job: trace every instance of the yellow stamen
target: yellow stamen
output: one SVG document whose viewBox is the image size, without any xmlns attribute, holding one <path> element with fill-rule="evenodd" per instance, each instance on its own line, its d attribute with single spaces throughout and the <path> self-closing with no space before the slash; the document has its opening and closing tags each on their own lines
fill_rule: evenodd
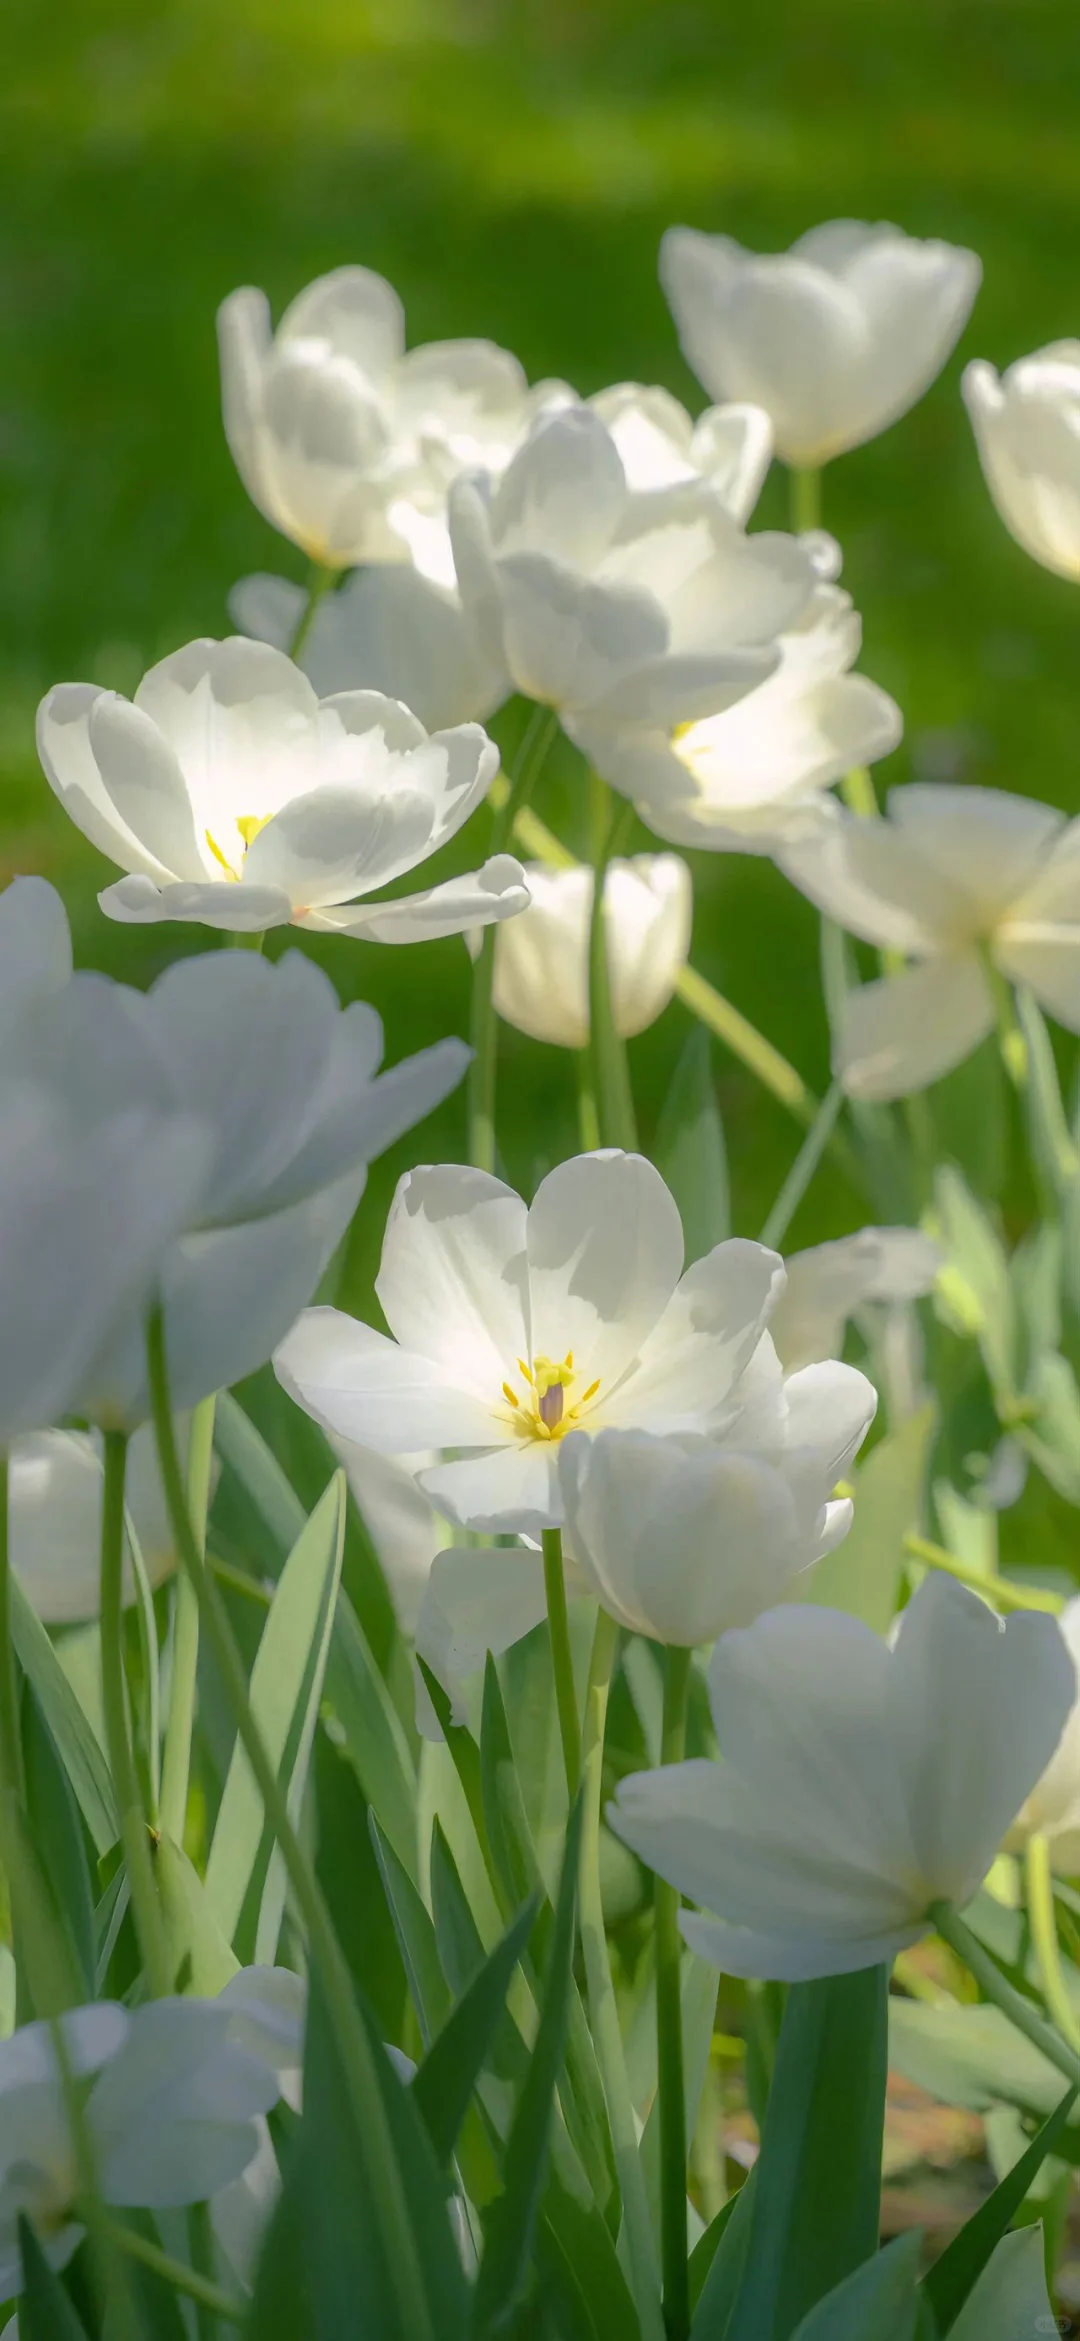
<svg viewBox="0 0 1080 2341">
<path fill-rule="evenodd" d="M 230 882 L 238 882 L 238 873 L 232 868 L 218 844 L 210 832 L 206 830 L 204 834 L 210 850 L 222 869 L 226 878 Z"/>
<path fill-rule="evenodd" d="M 581 1399 L 577 1403 L 578 1407 L 584 1406 L 593 1398 L 600 1387 L 600 1378 L 596 1378 L 584 1392 Z"/>
<path fill-rule="evenodd" d="M 519 1399 L 513 1389 L 505 1380 L 502 1385 L 503 1393 L 511 1407 L 518 1408 L 520 1403 Z"/>
<path fill-rule="evenodd" d="M 237 819 L 236 826 L 244 842 L 245 849 L 249 848 L 256 838 L 267 825 L 272 816 L 245 816 Z"/>
</svg>

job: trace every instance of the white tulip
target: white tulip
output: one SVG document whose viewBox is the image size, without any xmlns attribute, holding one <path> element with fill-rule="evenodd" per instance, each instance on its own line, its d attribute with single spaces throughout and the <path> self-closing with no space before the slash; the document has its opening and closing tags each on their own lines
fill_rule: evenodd
<svg viewBox="0 0 1080 2341">
<path fill-rule="evenodd" d="M 274 2054 L 254 2025 L 247 2001 L 252 1995 L 242 1973 L 219 2000 L 161 1998 L 130 2011 L 109 2002 L 79 2008 L 62 2019 L 71 2064 L 78 2077 L 93 2077 L 82 2108 L 102 2198 L 112 2207 L 171 2208 L 206 2200 L 240 2176 L 259 2147 L 258 2121 L 282 2094 Z M 82 2239 L 77 2165 L 50 2026 L 33 2022 L 0 2044 L 0 2298 L 22 2289 L 17 2224 L 20 2213 L 30 2220 L 53 2267 L 64 2268 Z M 255 1970 L 254 2000 L 266 1995 Z"/>
<path fill-rule="evenodd" d="M 801 236 L 787 253 L 757 255 L 728 238 L 679 227 L 668 230 L 661 244 L 660 273 L 687 361 L 712 398 L 754 401 L 770 415 L 778 454 L 792 466 L 813 467 L 878 435 L 916 403 L 940 372 L 967 321 L 982 274 L 976 254 L 940 241 L 920 241 L 889 225 L 840 220 L 820 225 Z"/>
<path fill-rule="evenodd" d="M 290 304 L 274 333 L 266 295 L 252 287 L 238 289 L 220 307 L 218 318 L 225 431 L 238 470 L 251 498 L 271 523 L 318 562 L 337 569 L 359 562 L 412 561 L 442 582 L 453 582 L 445 515 L 446 487 L 465 466 L 501 470 L 538 409 L 571 395 L 560 383 L 529 387 L 517 359 L 488 341 L 463 340 L 429 344 L 405 353 L 404 313 L 396 292 L 383 278 L 362 267 L 344 267 L 314 281 Z"/>
<path fill-rule="evenodd" d="M 936 1899 L 964 1905 L 979 1887 L 1010 1824 L 1051 1756 L 1076 1692 L 1076 1669 L 1055 1618 L 1030 1612 L 1002 1621 L 974 1594 L 941 1575 L 928 1576 L 905 1611 L 891 1649 L 860 1621 L 827 1609 L 777 1608 L 720 1640 L 709 1664 L 710 1701 L 723 1761 L 694 1760 L 623 1780 L 608 1816 L 612 1828 L 650 1866 L 703 1909 L 680 1919 L 689 1946 L 729 1974 L 793 1981 L 839 1974 L 888 1961 L 930 1929 Z"/>
<path fill-rule="evenodd" d="M 554 707 L 567 722 L 587 712 L 592 720 L 644 722 L 667 728 L 726 707 L 770 673 L 777 663 L 776 636 L 797 620 L 815 585 L 812 553 L 790 537 L 763 532 L 747 539 L 713 490 L 694 478 L 644 492 L 632 491 L 614 437 L 597 412 L 581 404 L 540 418 L 498 482 L 485 475 L 458 480 L 450 494 L 450 525 L 460 594 L 468 621 L 491 664 L 501 659 L 509 681 L 529 697 Z"/>
<path fill-rule="evenodd" d="M 1020 1850 L 1035 1833 L 1048 1837 L 1052 1866 L 1064 1876 L 1080 1874 L 1080 1687 L 1048 1765 L 1023 1806 L 1007 1842 L 1011 1850 Z M 1080 1596 L 1068 1602 L 1060 1618 L 1061 1630 L 1080 1675 Z"/>
<path fill-rule="evenodd" d="M 447 1525 L 417 1484 L 418 1474 L 437 1463 L 437 1454 L 430 1449 L 400 1456 L 386 1456 L 335 1435 L 329 1440 L 346 1473 L 350 1489 L 380 1563 L 400 1630 L 412 1639 L 434 1561 L 446 1542 Z"/>
<path fill-rule="evenodd" d="M 353 571 L 337 590 L 321 597 L 298 660 L 320 698 L 344 692 L 377 690 L 406 705 L 429 731 L 486 719 L 507 696 L 508 682 L 501 659 L 485 659 L 454 585 L 437 584 L 412 567 L 376 565 Z M 229 613 L 244 634 L 287 652 L 308 603 L 304 588 L 277 576 L 262 574 L 241 580 L 229 596 Z"/>
<path fill-rule="evenodd" d="M 618 726 L 581 718 L 574 735 L 606 779 L 634 801 L 644 822 L 669 842 L 710 850 L 767 852 L 834 809 L 826 793 L 850 768 L 879 761 L 898 745 L 903 721 L 893 700 L 868 678 L 848 672 L 860 650 L 861 624 L 848 595 L 830 583 L 820 583 L 797 623 L 779 637 L 780 664 L 775 672 L 726 711 L 681 726 L 672 734 L 648 724 Z"/>
<path fill-rule="evenodd" d="M 58 685 L 38 709 L 38 748 L 47 778 L 84 835 L 129 873 L 98 897 L 107 915 L 124 922 L 195 921 L 238 933 L 292 923 L 313 930 L 399 944 L 448 934 L 511 915 L 527 902 L 517 862 L 497 855 L 480 870 L 415 895 L 377 903 L 355 902 L 417 867 L 454 835 L 487 793 L 498 767 L 498 751 L 475 724 L 429 736 L 407 708 L 372 691 L 353 691 L 320 701 L 301 670 L 270 646 L 235 637 L 192 643 L 147 672 L 132 701 L 89 685 Z"/>
<path fill-rule="evenodd" d="M 48 1625 L 67 1625 L 96 1619 L 99 1608 L 102 1481 L 101 1442 L 81 1432 L 52 1429 L 29 1434 L 13 1442 L 9 1460 L 9 1522 L 12 1566 L 38 1616 Z M 151 1587 L 159 1585 L 176 1566 L 175 1543 L 157 1465 L 154 1435 L 146 1425 L 133 1438 L 128 1452 L 125 1497 L 127 1511 Z M 135 1599 L 136 1583 L 129 1555 L 125 1559 L 123 1596 L 126 1603 Z"/>
<path fill-rule="evenodd" d="M 759 406 L 731 404 L 711 407 L 695 422 L 677 400 L 663 388 L 621 383 L 596 394 L 586 402 L 607 427 L 623 464 L 628 487 L 634 492 L 665 488 L 688 481 L 702 481 L 716 493 L 733 519 L 744 525 L 756 503 L 773 455 L 773 435 L 768 416 Z"/>
<path fill-rule="evenodd" d="M 490 1174 L 452 1164 L 417 1169 L 401 1180 L 389 1217 L 376 1291 L 393 1338 L 330 1308 L 306 1312 L 274 1357 L 282 1385 L 330 1432 L 393 1455 L 434 1447 L 459 1453 L 420 1474 L 420 1485 L 446 1517 L 476 1530 L 535 1532 L 562 1519 L 557 1452 L 566 1432 L 616 1427 L 718 1433 L 738 1411 L 740 1380 L 752 1362 L 784 1274 L 777 1256 L 752 1241 L 724 1242 L 682 1275 L 683 1237 L 677 1206 L 655 1168 L 640 1156 L 604 1150 L 566 1161 L 543 1180 L 531 1207 Z"/>
<path fill-rule="evenodd" d="M 987 361 L 973 361 L 964 372 L 962 389 L 974 430 L 983 471 L 998 513 L 1017 542 L 1043 566 L 1070 580 L 1080 581 L 1080 342 L 1063 340 L 1013 364 L 1001 378 Z"/>
<path fill-rule="evenodd" d="M 930 1293 L 945 1259 L 940 1246 L 916 1229 L 867 1227 L 853 1235 L 807 1249 L 786 1259 L 787 1282 L 770 1324 L 770 1332 L 785 1370 L 790 1372 L 836 1355 L 842 1347 L 847 1320 L 867 1303 L 903 1304 Z"/>
<path fill-rule="evenodd" d="M 531 896 L 528 910 L 504 926 L 496 941 L 493 1000 L 500 1017 L 530 1037 L 568 1048 L 585 1048 L 589 1039 L 589 939 L 594 883 L 593 871 L 585 865 L 558 871 L 533 863 L 523 873 Z M 634 1037 L 652 1024 L 668 1005 L 689 952 L 693 904 L 691 872 L 677 856 L 640 856 L 608 863 L 604 886 L 604 917 L 614 1025 L 622 1038 Z"/>
<path fill-rule="evenodd" d="M 887 821 L 863 821 L 847 816 L 785 845 L 776 858 L 797 886 L 828 915 L 868 942 L 909 956 L 912 966 L 848 993 L 835 1043 L 837 1068 L 850 1095 L 888 1100 L 917 1090 L 954 1067 L 993 1029 L 997 1009 L 988 966 L 1008 982 L 1028 986 L 1042 1006 L 1071 1031 L 1080 1031 L 1080 820 L 1069 824 L 1058 810 L 998 790 L 916 783 L 889 792 Z"/>
</svg>

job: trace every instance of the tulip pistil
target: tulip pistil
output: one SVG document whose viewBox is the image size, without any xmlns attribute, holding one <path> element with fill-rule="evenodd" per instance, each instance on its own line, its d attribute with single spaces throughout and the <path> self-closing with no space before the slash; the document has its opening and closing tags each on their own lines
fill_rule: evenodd
<svg viewBox="0 0 1080 2341">
<path fill-rule="evenodd" d="M 579 1426 L 582 1411 L 600 1389 L 600 1379 L 594 1380 L 572 1404 L 567 1404 L 568 1394 L 580 1376 L 575 1373 L 573 1352 L 569 1350 L 561 1363 L 538 1354 L 531 1367 L 523 1358 L 516 1361 L 528 1395 L 523 1402 L 508 1381 L 503 1383 L 502 1392 L 511 1410 L 515 1429 L 522 1437 L 557 1441 L 569 1430 Z"/>
</svg>

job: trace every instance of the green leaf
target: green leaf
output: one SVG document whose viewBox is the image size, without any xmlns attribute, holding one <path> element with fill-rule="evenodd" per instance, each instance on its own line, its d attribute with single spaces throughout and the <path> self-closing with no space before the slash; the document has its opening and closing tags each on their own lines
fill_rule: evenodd
<svg viewBox="0 0 1080 2341">
<path fill-rule="evenodd" d="M 262 1634 L 250 1681 L 251 1710 L 296 1818 L 302 1798 L 329 1647 L 340 1576 L 344 1524 L 345 1480 L 339 1471 L 302 1530 L 281 1575 Z M 244 1959 L 268 1964 L 275 1957 L 285 1896 L 284 1873 L 248 1757 L 238 1740 L 234 1747 L 208 1859 L 205 1884 L 210 1907 L 222 1932 Z"/>
<path fill-rule="evenodd" d="M 377 2017 L 383 2040 L 400 2044 L 409 1992 L 394 1925 L 369 1828 L 370 1810 L 351 1765 L 325 1730 L 316 1733 L 313 1767 L 317 1876 L 346 1962 Z"/>
<path fill-rule="evenodd" d="M 518 1907 L 542 1881 L 524 1807 L 495 1659 L 489 1653 L 485 1664 L 480 1749 L 481 1783 L 485 1828 L 494 1868 L 493 1880 L 506 1916 Z"/>
<path fill-rule="evenodd" d="M 1052 1041 L 1044 1018 L 1031 993 L 1021 985 L 1015 994 L 1018 1017 L 1027 1047 L 1027 1074 L 1023 1094 L 1036 1173 L 1048 1204 L 1064 1199 L 1080 1180 L 1080 1159 L 1064 1108 Z"/>
<path fill-rule="evenodd" d="M 652 1155 L 678 1205 L 683 1227 L 688 1266 L 698 1260 L 731 1233 L 729 1186 L 724 1133 L 713 1080 L 711 1042 L 704 1027 L 696 1023 L 680 1055 L 661 1111 Z"/>
<path fill-rule="evenodd" d="M 218 1922 L 207 1890 L 184 1851 L 164 1834 L 155 1847 L 154 1866 L 161 1905 L 167 1967 L 172 1991 L 182 1995 L 216 1997 L 240 1965 Z"/>
<path fill-rule="evenodd" d="M 1041 2223 L 1010 2232 L 1000 2241 L 951 2330 L 951 2341 L 1018 2341 L 1035 2341 L 1035 2336 L 1056 2334 L 1063 2329 L 1051 2312 L 1045 2273 L 1045 2244 Z"/>
<path fill-rule="evenodd" d="M 900 2074 L 943 2102 L 982 2114 L 998 2102 L 1044 2117 L 1058 2107 L 1061 2094 L 1061 2073 L 1036 2047 L 1015 2029 L 1001 2011 L 988 2004 L 939 2008 L 894 1998 L 890 2004 L 890 2060 Z"/>
<path fill-rule="evenodd" d="M 214 1428 L 214 1445 L 223 1461 L 236 1474 L 282 1557 L 290 1552 L 304 1529 L 306 1517 L 304 1507 L 273 1453 L 242 1406 L 230 1391 L 218 1394 Z"/>
<path fill-rule="evenodd" d="M 75 1966 L 81 1974 L 87 1999 L 94 1997 L 95 1965 L 93 1897 L 82 1824 L 75 1797 L 33 1687 L 28 1684 L 22 1707 L 22 1734 L 26 1782 L 27 1815 L 30 1831 L 53 1890 L 53 1896 Z"/>
<path fill-rule="evenodd" d="M 1080 2090 L 1080 2083 L 1066 2093 L 1027 2149 L 941 2255 L 925 2279 L 925 2290 L 943 2336 L 948 2335 L 1046 2159 L 1061 2135 Z"/>
<path fill-rule="evenodd" d="M 958 1170 L 948 1163 L 938 1169 L 935 1180 L 935 1201 L 948 1258 L 935 1287 L 942 1312 L 956 1329 L 977 1339 L 996 1399 L 1006 1402 L 1017 1393 L 1017 1325 L 1007 1254 L 989 1218 L 974 1198 Z"/>
<path fill-rule="evenodd" d="M 47 2261 L 27 2219 L 20 2213 L 18 2220 L 18 2234 L 23 2276 L 23 2287 L 19 2303 L 19 2341 L 87 2341 L 86 2331 L 63 2284 Z"/>
<path fill-rule="evenodd" d="M 417 1655 L 417 1664 L 459 1779 L 480 1847 L 490 1868 L 490 1855 L 487 1843 L 482 1784 L 480 1752 L 467 1727 L 453 1723 L 451 1698 L 423 1659 Z"/>
<path fill-rule="evenodd" d="M 118 1840 L 119 1830 L 114 1794 L 105 1758 L 93 1731 L 65 1675 L 48 1634 L 34 1612 L 16 1576 L 10 1583 L 12 1634 L 17 1658 L 34 1690 L 61 1761 L 71 1783 L 97 1855 L 104 1856 Z"/>
<path fill-rule="evenodd" d="M 510 1981 L 541 1907 L 539 1895 L 533 1895 L 474 1978 L 424 2057 L 413 2082 L 413 2097 L 425 2121 L 438 2161 L 448 2162 L 496 2028 L 502 2017 Z"/>
<path fill-rule="evenodd" d="M 756 2191 L 756 2165 L 732 2200 L 723 2209 L 696 2246 L 690 2262 L 690 2290 L 693 2315 L 690 2341 L 726 2341 L 746 2265 Z"/>
<path fill-rule="evenodd" d="M 935 1407 L 929 1403 L 879 1442 L 857 1474 L 853 1525 L 846 1539 L 810 1571 L 806 1602 L 843 1610 L 883 1635 L 888 1632 L 896 1613 L 905 1563 L 904 1538 L 920 1527 L 928 1461 L 935 1423 Z"/>
<path fill-rule="evenodd" d="M 789 1990 L 763 2128 L 746 2266 L 726 2341 L 789 2341 L 801 2318 L 877 2249 L 887 2053 L 887 1969 L 879 1967 L 794 1985 Z"/>
<path fill-rule="evenodd" d="M 450 2011 L 450 1997 L 439 1959 L 433 1923 L 414 1883 L 382 1831 L 374 1813 L 369 1813 L 369 1829 L 395 1930 L 410 1994 L 426 2047 L 446 2022 Z"/>
<path fill-rule="evenodd" d="M 342 1749 L 353 1766 L 366 1798 L 398 1855 L 415 1881 L 417 1874 L 417 1776 L 412 1754 L 397 1712 L 355 1612 L 345 1593 L 340 1593 L 326 1674 L 325 1699 L 336 1720 Z"/>
<path fill-rule="evenodd" d="M 1080 1505 L 1080 1390 L 1070 1362 L 1060 1354 L 1043 1354 L 1031 1377 L 1027 1394 L 1038 1407 L 1036 1422 L 1019 1426 L 1017 1436 L 1056 1492 L 1073 1505 Z"/>
<path fill-rule="evenodd" d="M 811 2311 L 798 2327 L 793 2341 L 915 2341 L 919 2307 L 917 2279 L 922 2237 L 917 2230 L 895 2240 L 860 2267 Z"/>
<path fill-rule="evenodd" d="M 491 2208 L 475 2296 L 475 2332 L 478 2337 L 505 2331 L 526 2283 L 546 2170 L 555 2108 L 555 2092 L 567 2034 L 572 1981 L 582 1809 L 580 1795 L 570 1815 L 535 2047 L 509 2135 L 504 2171 L 504 2192 Z"/>
</svg>

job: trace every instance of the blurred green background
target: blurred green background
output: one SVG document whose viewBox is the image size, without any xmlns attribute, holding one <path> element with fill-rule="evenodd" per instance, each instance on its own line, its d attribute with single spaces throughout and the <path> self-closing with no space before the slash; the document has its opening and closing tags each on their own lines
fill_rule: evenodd
<svg viewBox="0 0 1080 2341">
<path fill-rule="evenodd" d="M 0 174 L 0 861 L 3 875 L 32 868 L 54 879 L 69 901 L 80 959 L 145 983 L 175 951 L 210 944 L 197 930 L 115 928 L 96 911 L 95 890 L 110 874 L 54 804 L 33 757 L 33 707 L 54 680 L 90 678 L 131 691 L 147 664 L 196 634 L 227 631 L 226 594 L 234 578 L 259 567 L 301 575 L 302 560 L 252 509 L 232 468 L 219 423 L 214 307 L 243 281 L 265 286 L 276 310 L 319 271 L 359 260 L 389 275 L 406 301 L 410 339 L 485 334 L 517 351 L 532 377 L 559 373 L 587 392 L 620 378 L 663 382 L 698 410 L 705 398 L 683 365 L 655 273 L 660 233 L 678 219 L 775 249 L 818 220 L 853 213 L 976 247 L 986 282 L 960 351 L 926 400 L 888 435 L 829 469 L 824 503 L 865 628 L 864 667 L 901 702 L 908 736 L 882 777 L 964 778 L 1015 788 L 1076 808 L 1079 599 L 1012 545 L 988 503 L 957 389 L 962 361 L 978 352 L 1000 363 L 1080 328 L 1079 17 L 1072 0 L 787 0 L 751 10 L 700 0 L 58 0 L 47 22 L 36 0 L 7 0 Z M 699 856 L 695 959 L 820 1089 L 828 1077 L 814 915 L 766 863 Z M 340 990 L 373 998 L 385 1016 L 390 1056 L 467 1025 L 465 949 L 456 940 L 400 952 L 341 942 L 324 953 Z M 500 1103 L 506 1168 L 526 1185 L 575 1143 L 569 1060 L 507 1035 Z M 737 1228 L 756 1233 L 799 1141 L 794 1124 L 717 1048 Z M 949 1143 L 1022 1220 L 1026 1202 L 989 1130 L 990 1063 L 942 1098 Z M 351 1264 L 350 1298 L 363 1299 L 393 1178 L 409 1155 L 464 1151 L 461 1097 L 374 1173 Z M 678 1006 L 630 1052 L 647 1137 L 688 1024 Z M 826 1168 L 795 1222 L 796 1243 L 860 1224 L 872 1208 Z M 578 773 L 567 749 L 557 754 L 539 804 L 571 840 L 579 832 Z M 756 521 L 784 523 L 787 482 L 774 470 Z M 484 816 L 466 850 L 483 857 Z"/>
</svg>

